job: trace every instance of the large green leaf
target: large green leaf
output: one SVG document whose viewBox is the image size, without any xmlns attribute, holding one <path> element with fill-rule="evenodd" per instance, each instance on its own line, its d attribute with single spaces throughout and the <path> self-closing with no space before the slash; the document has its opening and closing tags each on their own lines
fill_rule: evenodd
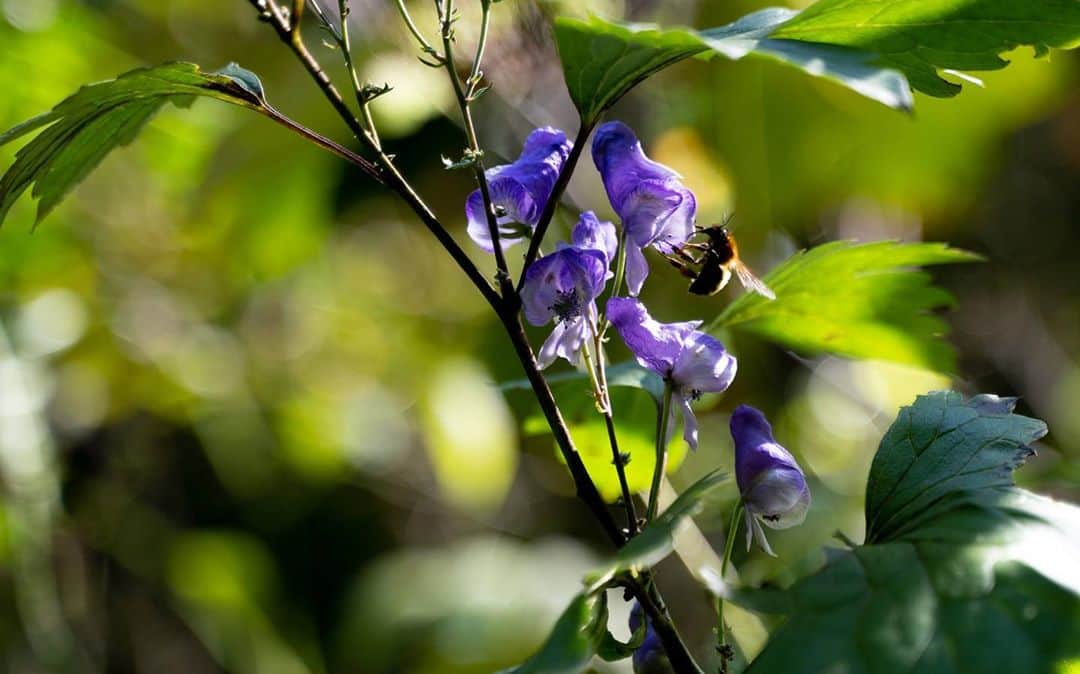
<svg viewBox="0 0 1080 674">
<path fill-rule="evenodd" d="M 948 331 L 945 321 L 929 312 L 936 308 L 952 305 L 954 299 L 945 291 L 932 285 L 929 275 L 912 268 L 924 265 L 977 261 L 979 256 L 935 243 L 880 242 L 864 244 L 843 241 L 828 243 L 793 256 L 762 279 L 777 293 L 775 301 L 747 292 L 726 307 L 709 328 L 735 327 L 748 330 L 800 352 L 833 354 L 855 358 L 878 359 L 919 366 L 943 372 L 951 372 L 956 362 L 952 347 L 940 338 Z"/>
<path fill-rule="evenodd" d="M 716 581 L 713 590 L 753 610 L 790 614 L 748 672 L 918 672 L 922 674 L 952 674 L 997 671 L 1050 674 L 1080 655 L 1080 508 L 1040 497 L 1011 486 L 1011 471 L 1029 451 L 1026 446 L 1046 430 L 1040 422 L 1011 413 L 1013 401 L 982 395 L 966 401 L 956 393 L 937 393 L 919 398 L 912 407 L 905 409 L 882 443 L 870 474 L 867 516 L 870 520 L 891 511 L 898 526 L 893 534 L 878 533 L 872 543 L 835 554 L 823 569 L 784 591 L 735 590 Z M 904 509 L 901 494 L 920 503 L 921 511 Z"/>
<path fill-rule="evenodd" d="M 618 23 L 591 16 L 588 20 L 558 18 L 555 31 L 569 91 L 585 123 L 589 124 L 636 84 L 671 64 L 693 55 L 707 57 L 717 54 L 736 60 L 748 55 L 762 56 L 793 65 L 812 75 L 826 77 L 893 108 L 910 109 L 913 103 L 911 88 L 936 96 L 955 96 L 960 87 L 941 78 L 939 69 L 970 71 L 999 69 L 1007 64 L 998 54 L 1021 45 L 1034 45 L 1041 53 L 1049 47 L 1072 48 L 1080 41 L 1080 3 L 1070 0 L 820 0 L 801 13 L 787 8 L 765 8 L 725 26 L 698 31 L 687 28 L 663 28 L 655 25 Z"/>
<path fill-rule="evenodd" d="M 39 199 L 37 221 L 41 220 L 115 148 L 131 142 L 146 123 L 168 102 L 183 106 L 190 104 L 194 97 L 205 96 L 264 112 L 268 110 L 261 84 L 255 75 L 233 64 L 216 73 L 206 73 L 191 63 L 172 63 L 161 66 L 130 71 L 113 80 L 85 86 L 51 110 L 0 134 L 0 146 L 40 129 L 40 133 L 16 153 L 16 160 L 0 180 L 0 224 L 22 192 L 33 186 L 32 194 Z"/>
<path fill-rule="evenodd" d="M 1080 44 L 1080 3 L 1070 0 L 819 0 L 772 33 L 774 38 L 847 46 L 875 53 L 879 64 L 903 72 L 915 89 L 934 96 L 954 96 L 961 87 L 942 78 L 938 70 L 979 71 L 1000 69 L 1008 64 L 999 54 L 1023 45 L 1033 46 L 1040 54 L 1051 48 L 1073 48 Z"/>
<path fill-rule="evenodd" d="M 957 393 L 937 393 L 920 397 L 915 404 L 901 410 L 897 419 L 883 438 L 872 465 L 866 495 L 867 542 L 893 541 L 921 523 L 939 516 L 943 510 L 950 507 L 957 494 L 990 487 L 1013 485 L 1012 471 L 1034 452 L 1029 445 L 1048 431 L 1044 422 L 1010 413 L 1016 400 L 980 395 L 967 402 Z"/>
</svg>

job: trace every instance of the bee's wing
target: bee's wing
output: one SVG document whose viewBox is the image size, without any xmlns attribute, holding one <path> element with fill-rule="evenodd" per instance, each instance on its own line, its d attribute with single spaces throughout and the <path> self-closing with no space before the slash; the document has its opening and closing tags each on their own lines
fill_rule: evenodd
<svg viewBox="0 0 1080 674">
<path fill-rule="evenodd" d="M 775 293 L 760 279 L 754 275 L 746 265 L 739 260 L 735 259 L 732 266 L 741 284 L 748 290 L 756 292 L 770 300 L 776 299 Z"/>
</svg>

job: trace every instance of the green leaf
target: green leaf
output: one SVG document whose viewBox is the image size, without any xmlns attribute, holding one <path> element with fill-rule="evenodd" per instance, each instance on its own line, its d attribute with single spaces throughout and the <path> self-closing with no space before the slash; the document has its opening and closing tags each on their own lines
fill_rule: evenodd
<svg viewBox="0 0 1080 674">
<path fill-rule="evenodd" d="M 1033 46 L 1039 54 L 1051 48 L 1073 48 L 1080 44 L 1080 4 L 1074 0 L 849 0 L 819 0 L 772 33 L 773 38 L 846 46 L 878 54 L 877 64 L 903 72 L 915 89 L 934 96 L 954 96 L 961 87 L 942 78 L 939 70 L 977 71 L 1003 69 L 1008 63 L 998 55 L 1022 45 Z"/>
<path fill-rule="evenodd" d="M 577 674 L 584 671 L 607 635 L 607 619 L 606 596 L 603 592 L 596 593 L 585 592 L 578 595 L 560 617 L 541 649 L 523 664 L 513 669 L 506 670 L 501 674 Z"/>
<path fill-rule="evenodd" d="M 833 354 L 853 358 L 880 359 L 946 372 L 952 372 L 956 362 L 952 347 L 940 338 L 948 332 L 946 322 L 929 312 L 936 308 L 953 305 L 951 294 L 931 284 L 930 275 L 911 268 L 924 265 L 979 261 L 979 256 L 940 244 L 884 242 L 861 244 L 844 241 L 828 243 L 792 256 L 763 279 L 778 296 L 774 301 L 748 292 L 729 304 L 710 326 L 710 330 L 732 327 L 746 330 L 800 352 Z"/>
<path fill-rule="evenodd" d="M 866 497 L 867 541 L 872 543 L 900 539 L 904 533 L 954 507 L 955 494 L 994 487 L 1007 487 L 1013 484 L 1012 471 L 1035 452 L 1029 445 L 1047 433 L 1044 422 L 1011 413 L 1016 401 L 992 396 L 978 396 L 966 402 L 960 394 L 939 392 L 919 397 L 913 405 L 901 409 L 897 419 L 883 438 L 871 466 Z"/>
<path fill-rule="evenodd" d="M 939 70 L 977 71 L 999 69 L 1007 64 L 998 54 L 1021 45 L 1033 45 L 1041 54 L 1050 47 L 1073 48 L 1080 42 L 1080 3 L 1070 0 L 859 0 L 821 0 L 800 13 L 787 8 L 768 8 L 753 12 L 725 26 L 698 31 L 688 28 L 665 28 L 654 25 L 621 23 L 590 16 L 588 20 L 557 18 L 555 32 L 567 85 L 584 123 L 589 125 L 636 84 L 671 64 L 695 55 L 707 58 L 718 54 L 736 60 L 752 54 L 795 66 L 812 75 L 828 78 L 889 107 L 907 110 L 913 106 L 911 88 L 936 96 L 954 96 L 961 88 L 941 78 Z"/>
<path fill-rule="evenodd" d="M 206 73 L 190 63 L 172 63 L 161 66 L 130 71 L 113 80 L 85 86 L 51 110 L 0 134 L 0 146 L 40 129 L 40 133 L 16 153 L 16 160 L 0 180 L 0 224 L 22 192 L 32 187 L 32 196 L 39 198 L 37 222 L 45 218 L 76 184 L 85 178 L 113 149 L 130 143 L 149 120 L 168 102 L 185 107 L 197 96 L 209 97 L 265 112 L 269 109 L 258 77 L 233 63 L 218 73 Z"/>
<path fill-rule="evenodd" d="M 616 435 L 620 452 L 631 456 L 625 469 L 630 490 L 636 492 L 649 488 L 655 463 L 655 432 L 664 384 L 659 376 L 632 361 L 609 366 L 607 372 L 613 407 L 617 417 Z M 621 486 L 615 469 L 605 420 L 596 410 L 588 375 L 581 371 L 572 370 L 547 376 L 581 458 L 602 496 L 610 503 L 621 495 Z M 546 419 L 536 406 L 533 396 L 510 396 L 518 408 L 524 432 L 531 435 L 545 435 L 550 432 Z M 669 445 L 667 473 L 671 474 L 679 468 L 687 453 L 686 443 L 676 434 Z M 506 392 L 532 391 L 528 380 L 514 380 L 499 385 Z M 556 455 L 561 461 L 561 454 L 556 449 Z"/>
<path fill-rule="evenodd" d="M 674 536 L 685 519 L 701 513 L 712 498 L 717 496 L 719 486 L 728 480 L 727 473 L 715 471 L 697 481 L 676 498 L 668 508 L 651 522 L 636 536 L 630 539 L 618 552 L 608 565 L 590 576 L 588 581 L 593 589 L 606 585 L 616 574 L 636 568 L 656 565 L 674 550 Z"/>
<path fill-rule="evenodd" d="M 1043 422 L 1012 414 L 1013 400 L 980 395 L 966 401 L 956 393 L 936 393 L 921 397 L 902 413 L 882 443 L 871 469 L 867 508 L 869 544 L 834 554 L 824 568 L 786 590 L 733 589 L 713 579 L 709 589 L 753 610 L 785 612 L 789 616 L 747 671 L 804 673 L 834 671 L 877 673 L 970 674 L 992 671 L 1055 673 L 1080 654 L 1080 508 L 1035 495 L 1011 486 L 1011 472 L 1029 452 L 1027 444 L 1045 432 Z M 888 532 L 872 525 L 886 513 L 892 513 Z"/>
</svg>

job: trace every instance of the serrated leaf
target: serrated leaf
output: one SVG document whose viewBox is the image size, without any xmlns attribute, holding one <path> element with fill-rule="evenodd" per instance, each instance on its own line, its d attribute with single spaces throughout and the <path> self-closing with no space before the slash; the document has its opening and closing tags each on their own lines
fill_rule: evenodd
<svg viewBox="0 0 1080 674">
<path fill-rule="evenodd" d="M 1035 452 L 1029 445 L 1047 433 L 1044 422 L 1011 413 L 1017 400 L 979 395 L 967 401 L 956 392 L 939 392 L 919 397 L 913 405 L 901 409 L 897 419 L 883 438 L 871 466 L 866 495 L 867 541 L 872 543 L 900 539 L 904 532 L 940 515 L 954 504 L 948 497 L 994 487 L 1004 487 L 1013 485 L 1013 471 Z"/>
<path fill-rule="evenodd" d="M 691 56 L 711 57 L 718 54 L 736 60 L 752 54 L 795 66 L 812 75 L 828 78 L 889 107 L 906 110 L 913 106 L 912 88 L 934 96 L 954 96 L 961 87 L 942 79 L 938 70 L 968 71 L 1001 69 L 1006 63 L 998 54 L 1021 45 L 1033 45 L 1040 54 L 1050 47 L 1073 48 L 1080 40 L 1080 4 L 1072 0 L 1035 0 L 1026 3 L 1003 0 L 821 0 L 801 12 L 787 8 L 768 8 L 753 12 L 726 26 L 702 30 L 615 22 L 593 17 L 586 20 L 558 18 L 555 31 L 567 85 L 585 125 L 593 124 L 604 111 L 638 83 L 667 66 Z"/>
<path fill-rule="evenodd" d="M 980 71 L 1004 68 L 1008 64 L 999 54 L 1023 45 L 1033 46 L 1039 54 L 1051 48 L 1073 48 L 1080 44 L 1080 4 L 1074 0 L 853 0 L 819 0 L 771 34 L 775 38 L 845 46 L 876 53 L 878 64 L 904 73 L 914 89 L 935 96 L 954 96 L 961 87 L 942 78 L 939 70 Z"/>
<path fill-rule="evenodd" d="M 593 589 L 603 586 L 619 573 L 636 568 L 653 566 L 663 560 L 674 548 L 674 538 L 679 528 L 687 518 L 692 517 L 703 511 L 711 499 L 717 495 L 717 488 L 728 479 L 727 473 L 715 471 L 698 480 L 677 497 L 666 510 L 653 520 L 636 536 L 630 539 L 618 552 L 608 565 L 591 575 L 588 580 Z"/>
<path fill-rule="evenodd" d="M 714 320 L 708 329 L 729 328 L 744 329 L 797 351 L 812 354 L 828 353 L 851 358 L 878 359 L 917 366 L 948 373 L 955 369 L 955 355 L 952 347 L 941 338 L 948 332 L 946 322 L 930 313 L 933 309 L 950 306 L 954 300 L 949 293 L 931 284 L 930 275 L 913 269 L 918 266 L 978 261 L 979 256 L 941 244 L 882 242 L 864 244 L 842 241 L 828 243 L 792 256 L 762 279 L 778 296 L 772 301 L 753 293 L 743 293 Z"/>
<path fill-rule="evenodd" d="M 45 218 L 76 184 L 85 178 L 113 149 L 130 143 L 147 122 L 168 102 L 184 107 L 195 97 L 210 97 L 259 111 L 266 110 L 265 94 L 257 76 L 233 64 L 216 73 L 207 73 L 191 63 L 170 63 L 158 67 L 133 70 L 113 80 L 85 86 L 51 110 L 0 134 L 0 146 L 40 129 L 40 133 L 16 153 L 16 160 L 0 180 L 0 224 L 22 192 L 32 187 L 32 195 L 39 199 L 37 222 Z"/>
<path fill-rule="evenodd" d="M 736 590 L 720 582 L 709 583 L 713 591 L 756 611 L 781 611 L 790 615 L 747 671 L 805 673 L 827 671 L 879 673 L 964 674 L 997 671 L 1051 674 L 1080 656 L 1080 508 L 1035 495 L 1011 486 L 1011 472 L 1028 452 L 1025 445 L 1046 430 L 1042 422 L 1010 413 L 1014 400 L 981 395 L 966 401 L 955 392 L 926 395 L 904 410 L 882 444 L 871 471 L 867 515 L 872 543 L 835 554 L 823 569 L 786 590 Z M 885 512 L 895 513 L 888 532 L 873 528 L 871 521 Z M 957 461 L 980 469 L 957 470 Z M 918 501 L 919 508 L 904 507 Z"/>
</svg>

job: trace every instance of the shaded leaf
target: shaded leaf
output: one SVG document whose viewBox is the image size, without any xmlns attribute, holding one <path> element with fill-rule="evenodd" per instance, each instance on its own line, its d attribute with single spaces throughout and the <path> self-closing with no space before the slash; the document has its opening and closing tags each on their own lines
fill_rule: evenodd
<svg viewBox="0 0 1080 674">
<path fill-rule="evenodd" d="M 168 102 L 185 107 L 197 96 L 209 97 L 261 111 L 269 109 L 258 77 L 233 63 L 218 73 L 206 73 L 191 63 L 171 63 L 157 67 L 133 70 L 113 80 L 85 86 L 51 110 L 0 134 L 0 146 L 40 129 L 40 133 L 16 153 L 16 160 L 0 180 L 0 224 L 20 195 L 32 186 L 32 195 L 39 199 L 37 223 L 47 216 L 75 185 L 85 178 L 113 149 L 130 143 L 146 123 Z"/>
<path fill-rule="evenodd" d="M 711 590 L 753 610 L 788 613 L 790 617 L 774 634 L 747 672 L 803 672 L 838 671 L 881 673 L 975 674 L 988 671 L 1055 672 L 1080 654 L 1080 508 L 1035 495 L 1011 486 L 1011 473 L 1030 452 L 1026 445 L 1046 431 L 1042 422 L 1010 413 L 1014 400 L 979 395 L 967 401 L 954 392 L 925 395 L 903 411 L 883 442 L 871 470 L 867 514 L 872 543 L 834 554 L 824 568 L 786 590 L 733 589 L 720 582 L 709 582 Z M 888 531 L 873 528 L 871 519 L 893 512 Z M 919 509 L 906 510 L 901 494 L 921 504 Z M 957 462 L 979 468 L 965 471 Z"/>
<path fill-rule="evenodd" d="M 1047 433 L 1047 426 L 1039 420 L 1011 414 L 1017 400 L 979 395 L 968 401 L 956 392 L 937 392 L 918 398 L 913 405 L 901 409 L 897 419 L 883 438 L 871 466 L 866 495 L 867 541 L 872 543 L 898 539 L 904 533 L 956 506 L 957 495 L 993 487 L 1007 487 L 1013 484 L 1013 471 L 1035 452 L 1029 445 Z"/>
<path fill-rule="evenodd" d="M 674 536 L 685 519 L 697 515 L 703 511 L 711 498 L 717 495 L 717 487 L 727 481 L 729 475 L 719 471 L 715 471 L 698 480 L 675 499 L 668 508 L 645 527 L 639 534 L 628 541 L 618 552 L 615 557 L 608 565 L 591 576 L 589 582 L 593 588 L 604 585 L 619 573 L 635 568 L 652 566 L 663 560 L 674 548 Z"/>
<path fill-rule="evenodd" d="M 930 311 L 954 303 L 951 294 L 931 284 L 930 275 L 911 268 L 916 266 L 977 261 L 979 256 L 941 244 L 885 242 L 862 244 L 843 241 L 828 243 L 792 256 L 762 279 L 778 296 L 772 301 L 753 293 L 742 294 L 713 321 L 709 328 L 734 327 L 747 330 L 799 352 L 832 354 L 854 358 L 881 359 L 950 373 L 955 367 L 955 352 L 941 337 L 947 333 L 947 324 Z"/>
</svg>

